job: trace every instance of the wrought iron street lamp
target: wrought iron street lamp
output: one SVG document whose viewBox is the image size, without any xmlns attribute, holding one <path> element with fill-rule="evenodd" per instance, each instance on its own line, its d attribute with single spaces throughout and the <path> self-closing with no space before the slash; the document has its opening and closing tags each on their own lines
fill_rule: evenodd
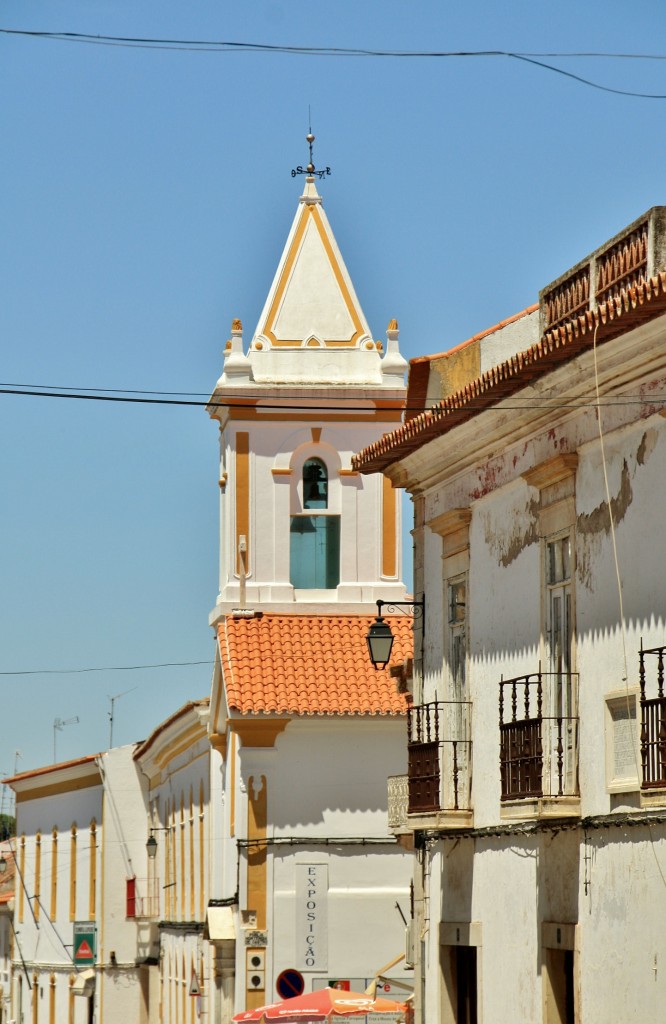
<svg viewBox="0 0 666 1024">
<path fill-rule="evenodd" d="M 150 860 L 154 860 L 156 856 L 158 845 L 153 832 L 160 831 L 168 832 L 171 830 L 167 827 L 150 827 L 150 834 L 146 844 L 147 853 Z"/>
<path fill-rule="evenodd" d="M 420 618 L 422 645 L 425 633 L 425 598 L 406 602 L 377 600 L 377 617 L 370 627 L 366 638 L 371 661 L 376 671 L 385 668 L 389 661 L 394 640 L 394 637 L 389 624 L 382 614 L 382 610 L 385 606 L 389 611 L 398 608 L 405 608 L 411 610 L 414 615 L 415 619 Z"/>
</svg>

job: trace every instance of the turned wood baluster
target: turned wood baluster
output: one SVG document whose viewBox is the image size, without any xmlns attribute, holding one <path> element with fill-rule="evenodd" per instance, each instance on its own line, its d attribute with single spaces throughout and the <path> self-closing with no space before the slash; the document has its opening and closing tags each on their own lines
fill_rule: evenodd
<svg viewBox="0 0 666 1024">
<path fill-rule="evenodd" d="M 499 702 L 499 714 L 500 736 L 500 773 L 502 792 L 503 797 L 506 792 L 506 778 L 505 755 L 505 736 L 502 728 L 503 724 L 503 707 L 504 701 L 503 694 L 504 682 L 502 676 L 500 681 Z"/>
<path fill-rule="evenodd" d="M 647 722 L 646 688 L 645 669 L 645 656 L 643 648 L 643 642 L 641 637 L 641 644 L 639 652 L 639 676 L 640 692 L 641 722 L 640 743 L 641 747 L 642 779 L 643 783 L 648 782 L 648 760 L 649 754 L 648 750 L 649 734 Z"/>
<path fill-rule="evenodd" d="M 458 775 L 459 773 L 457 755 L 457 741 L 453 740 L 453 773 L 454 795 L 454 809 L 459 810 L 458 791 Z"/>
<path fill-rule="evenodd" d="M 563 796 L 563 720 L 561 716 L 557 720 L 558 737 L 557 740 L 557 760 L 558 782 L 558 796 Z"/>
</svg>

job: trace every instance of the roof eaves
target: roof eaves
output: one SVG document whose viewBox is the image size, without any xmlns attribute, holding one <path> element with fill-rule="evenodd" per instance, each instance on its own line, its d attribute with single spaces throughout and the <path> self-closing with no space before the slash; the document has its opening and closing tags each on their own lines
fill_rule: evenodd
<svg viewBox="0 0 666 1024">
<path fill-rule="evenodd" d="M 364 449 L 352 458 L 352 467 L 362 473 L 373 473 L 383 470 L 459 424 L 474 417 L 592 345 L 596 334 L 597 345 L 603 343 L 636 326 L 636 322 L 622 323 L 627 317 L 660 298 L 666 300 L 666 272 L 662 271 L 655 276 L 622 290 L 618 296 L 601 305 L 595 311 L 587 310 L 569 321 L 547 332 L 531 347 L 492 368 L 457 392 L 445 398 L 432 408 L 415 416 L 391 433 L 383 435 L 378 441 Z M 663 304 L 654 307 L 654 316 L 664 312 Z M 639 322 L 652 318 L 648 315 L 642 315 Z"/>
</svg>

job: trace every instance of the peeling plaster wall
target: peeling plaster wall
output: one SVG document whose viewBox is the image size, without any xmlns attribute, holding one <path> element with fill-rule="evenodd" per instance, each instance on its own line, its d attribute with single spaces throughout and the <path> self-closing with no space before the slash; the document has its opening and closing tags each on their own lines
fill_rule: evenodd
<svg viewBox="0 0 666 1024">
<path fill-rule="evenodd" d="M 498 680 L 534 671 L 544 653 L 542 631 L 542 543 L 539 534 L 540 491 L 526 483 L 522 474 L 561 453 L 578 453 L 575 481 L 575 567 L 576 667 L 580 675 L 580 784 L 582 817 L 638 807 L 638 793 L 610 794 L 606 770 L 606 696 L 638 683 L 638 652 L 642 638 L 645 648 L 666 643 L 666 581 L 663 538 L 663 498 L 666 475 L 666 423 L 656 408 L 628 403 L 604 406 L 602 416 L 608 495 L 595 409 L 588 402 L 542 429 L 513 434 L 511 443 L 424 491 L 426 521 L 456 508 L 469 508 L 468 673 L 472 710 L 474 827 L 500 824 Z M 479 922 L 483 940 L 478 952 L 481 1017 L 496 1024 L 541 1020 L 545 964 L 543 923 L 576 923 L 576 1012 L 586 1024 L 607 1024 L 614 1010 L 618 1020 L 657 1021 L 663 1016 L 666 980 L 666 938 L 662 924 L 666 897 L 666 842 L 661 825 L 654 828 L 608 828 L 564 833 L 438 842 L 431 849 L 428 869 L 426 1004 L 430 1020 L 441 999 L 439 922 Z M 423 701 L 446 697 L 444 641 L 446 630 L 440 539 L 425 529 L 421 558 L 428 602 L 428 663 Z M 622 618 L 609 510 L 613 518 L 621 584 Z M 631 384 L 630 395 L 656 390 L 647 383 Z M 456 431 L 447 440 L 453 450 L 463 435 Z"/>
</svg>

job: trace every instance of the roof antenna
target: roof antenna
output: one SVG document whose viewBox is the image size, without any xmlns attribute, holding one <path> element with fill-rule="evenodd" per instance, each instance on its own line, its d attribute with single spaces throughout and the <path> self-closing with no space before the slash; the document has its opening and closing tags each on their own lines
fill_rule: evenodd
<svg viewBox="0 0 666 1024">
<path fill-rule="evenodd" d="M 291 171 L 291 176 L 295 177 L 302 174 L 309 176 L 317 176 L 321 179 L 331 175 L 331 168 L 328 166 L 322 169 L 316 170 L 313 157 L 313 144 L 315 140 L 311 125 L 311 112 L 309 105 L 308 114 L 309 129 L 306 138 L 309 148 L 309 162 L 305 168 L 301 164 Z"/>
<path fill-rule="evenodd" d="M 53 763 L 57 764 L 56 749 L 56 736 L 58 731 L 62 731 L 65 726 L 74 725 L 79 723 L 79 716 L 74 716 L 66 720 L 63 720 L 59 717 L 54 719 L 53 726 Z"/>
<path fill-rule="evenodd" d="M 115 702 L 128 693 L 132 692 L 138 688 L 138 685 L 113 696 L 107 695 L 111 705 L 110 712 L 107 712 L 110 722 L 110 728 L 109 749 L 113 749 L 113 736 L 114 714 L 114 708 Z"/>
</svg>

